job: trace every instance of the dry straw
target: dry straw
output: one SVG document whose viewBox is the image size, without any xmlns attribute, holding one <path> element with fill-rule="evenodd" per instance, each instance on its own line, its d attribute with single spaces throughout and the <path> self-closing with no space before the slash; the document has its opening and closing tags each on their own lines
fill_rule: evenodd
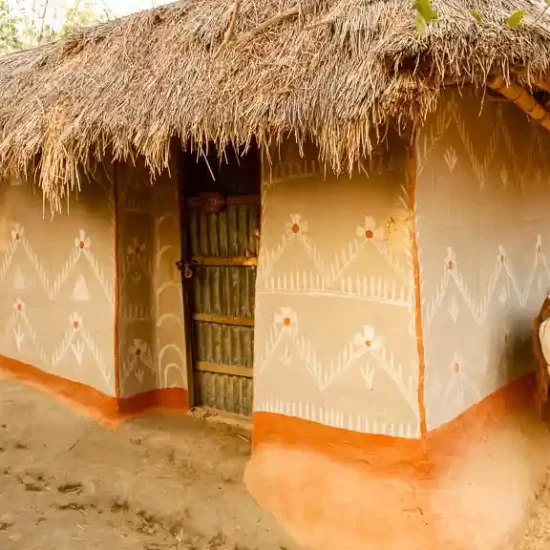
<svg viewBox="0 0 550 550">
<path fill-rule="evenodd" d="M 349 170 L 361 157 L 369 154 L 389 122 L 402 126 L 420 122 L 435 105 L 442 85 L 468 82 L 483 86 L 491 72 L 506 76 L 521 66 L 528 81 L 541 78 L 550 63 L 550 14 L 540 18 L 541 2 L 533 0 L 433 0 L 439 19 L 429 25 L 424 36 L 416 34 L 414 0 L 187 0 L 114 21 L 37 49 L 8 55 L 0 59 L 0 165 L 4 174 L 25 172 L 39 167 L 38 178 L 47 199 L 58 209 L 66 192 L 76 184 L 78 169 L 104 157 L 107 151 L 120 160 L 141 153 L 154 173 L 165 166 L 172 137 L 199 146 L 206 142 L 247 144 L 254 135 L 263 146 L 275 143 L 290 133 L 300 141 L 309 137 L 318 144 L 320 157 L 335 171 Z M 505 20 L 516 9 L 525 9 L 525 22 L 517 30 L 506 27 Z M 479 24 L 470 12 L 474 8 L 483 16 Z"/>
</svg>

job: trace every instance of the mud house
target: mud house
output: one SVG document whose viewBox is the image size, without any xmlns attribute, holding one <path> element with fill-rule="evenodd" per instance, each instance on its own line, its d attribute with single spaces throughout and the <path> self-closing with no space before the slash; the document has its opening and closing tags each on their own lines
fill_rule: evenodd
<svg viewBox="0 0 550 550">
<path fill-rule="evenodd" d="M 254 449 L 245 482 L 259 503 L 272 511 L 299 541 L 316 548 L 498 548 L 519 526 L 545 464 L 549 438 L 534 405 L 546 401 L 544 370 L 536 386 L 531 323 L 550 284 L 550 133 L 550 115 L 545 108 L 550 47 L 550 23 L 538 4 L 521 0 L 525 22 L 516 29 L 506 27 L 510 1 L 477 2 L 481 23 L 462 0 L 433 1 L 439 17 L 420 38 L 415 29 L 413 3 L 405 0 L 305 2 L 187 0 L 109 23 L 55 43 L 0 59 L 0 157 L 3 180 L 0 205 L 0 349 L 2 370 L 69 398 L 99 418 L 110 420 L 151 407 L 212 407 L 252 418 Z"/>
</svg>

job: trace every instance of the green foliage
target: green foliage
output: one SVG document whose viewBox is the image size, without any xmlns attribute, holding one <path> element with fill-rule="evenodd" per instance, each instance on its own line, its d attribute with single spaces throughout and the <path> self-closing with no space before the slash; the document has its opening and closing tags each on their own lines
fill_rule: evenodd
<svg viewBox="0 0 550 550">
<path fill-rule="evenodd" d="M 425 34 L 426 27 L 429 23 L 437 18 L 437 14 L 432 5 L 431 0 L 416 0 L 415 4 L 416 14 L 416 28 L 419 35 L 422 36 Z"/>
<path fill-rule="evenodd" d="M 415 0 L 414 7 L 416 11 L 416 28 L 419 35 L 424 36 L 427 25 L 432 21 L 437 19 L 438 15 L 430 0 Z M 521 10 L 516 10 L 506 20 L 506 26 L 511 29 L 518 29 L 524 22 L 525 11 Z M 480 12 L 475 9 L 468 9 L 469 12 L 477 24 L 481 25 L 483 20 Z M 538 22 L 542 16 L 544 16 L 550 8 L 550 0 L 544 0 L 545 5 L 539 16 L 531 23 L 533 24 Z"/>
<path fill-rule="evenodd" d="M 0 54 L 19 49 L 36 46 L 65 36 L 82 28 L 91 26 L 95 24 L 109 19 L 109 14 L 105 11 L 98 15 L 93 9 L 93 0 L 73 0 L 72 5 L 64 12 L 61 27 L 54 28 L 48 23 L 48 19 L 52 19 L 53 8 L 51 8 L 48 0 L 42 0 L 42 2 L 33 2 L 33 7 L 18 18 L 12 12 L 6 0 L 0 0 Z M 59 21 L 59 16 L 53 18 Z"/>
<path fill-rule="evenodd" d="M 479 25 L 480 24 L 482 23 L 482 17 L 479 11 L 475 9 L 470 9 L 469 12 Z"/>
<path fill-rule="evenodd" d="M 76 0 L 72 8 L 67 9 L 64 24 L 60 32 L 60 36 L 65 36 L 79 29 L 91 26 L 108 18 L 106 12 L 104 12 L 99 16 L 92 10 L 92 2 L 89 0 Z"/>
<path fill-rule="evenodd" d="M 506 21 L 506 25 L 511 29 L 515 29 L 519 27 L 523 21 L 524 15 L 524 11 L 522 10 L 518 10 L 513 13 L 510 16 Z"/>
<path fill-rule="evenodd" d="M 22 47 L 22 43 L 18 33 L 18 18 L 13 15 L 5 1 L 6 0 L 0 0 L 0 54 Z"/>
</svg>

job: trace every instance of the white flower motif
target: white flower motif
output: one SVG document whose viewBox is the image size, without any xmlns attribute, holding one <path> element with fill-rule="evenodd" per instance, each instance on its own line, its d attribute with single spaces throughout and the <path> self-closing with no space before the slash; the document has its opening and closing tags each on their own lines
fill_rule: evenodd
<svg viewBox="0 0 550 550">
<path fill-rule="evenodd" d="M 140 339 L 134 339 L 133 345 L 129 349 L 130 354 L 134 357 L 141 358 L 147 356 L 148 347 L 148 343 Z"/>
<path fill-rule="evenodd" d="M 285 224 L 286 230 L 291 236 L 296 237 L 307 234 L 308 230 L 308 222 L 302 219 L 301 215 L 297 214 L 290 215 L 291 221 Z"/>
<path fill-rule="evenodd" d="M 450 363 L 450 367 L 452 371 L 456 374 L 459 374 L 462 366 L 463 361 L 462 360 L 460 356 L 455 352 L 452 359 Z"/>
<path fill-rule="evenodd" d="M 24 312 L 26 307 L 24 302 L 19 298 L 18 297 L 13 305 L 14 310 L 19 313 L 20 313 Z"/>
<path fill-rule="evenodd" d="M 82 250 L 89 249 L 91 245 L 91 240 L 88 236 L 87 238 L 85 231 L 81 229 L 79 232 L 79 237 L 74 239 L 75 247 L 77 248 L 82 251 Z"/>
<path fill-rule="evenodd" d="M 497 258 L 500 263 L 504 264 L 506 260 L 506 255 L 504 247 L 502 245 L 500 246 L 499 247 L 499 252 Z"/>
<path fill-rule="evenodd" d="M 375 219 L 371 217 L 365 217 L 365 221 L 364 226 L 358 226 L 356 232 L 357 237 L 367 240 L 381 240 L 384 236 L 384 230 L 382 227 L 378 227 Z"/>
<path fill-rule="evenodd" d="M 76 312 L 73 312 L 69 317 L 69 322 L 72 327 L 74 331 L 78 331 L 82 327 L 83 321 L 82 315 Z"/>
<path fill-rule="evenodd" d="M 21 241 L 23 238 L 25 234 L 24 227 L 19 224 L 20 223 L 15 223 L 11 231 L 11 236 L 13 241 L 17 243 Z"/>
<path fill-rule="evenodd" d="M 376 332 L 373 326 L 365 325 L 362 332 L 356 333 L 354 336 L 353 342 L 357 347 L 364 348 L 367 350 L 376 350 L 382 348 L 382 339 L 376 335 Z"/>
<path fill-rule="evenodd" d="M 298 325 L 298 320 L 296 312 L 290 308 L 286 307 L 282 307 L 274 316 L 274 322 L 279 325 L 282 325 L 283 329 L 288 330 L 296 330 Z"/>
<path fill-rule="evenodd" d="M 447 247 L 447 255 L 445 261 L 446 265 L 449 270 L 452 270 L 456 268 L 456 255 L 454 251 L 451 247 Z"/>
<path fill-rule="evenodd" d="M 137 238 L 133 238 L 133 244 L 128 246 L 127 251 L 127 256 L 130 258 L 134 258 L 132 257 L 137 256 L 143 253 L 145 249 L 145 243 Z"/>
</svg>

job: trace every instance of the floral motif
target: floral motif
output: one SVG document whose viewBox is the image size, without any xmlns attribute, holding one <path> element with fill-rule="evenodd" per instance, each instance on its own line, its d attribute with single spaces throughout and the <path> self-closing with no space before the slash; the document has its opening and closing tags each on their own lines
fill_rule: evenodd
<svg viewBox="0 0 550 550">
<path fill-rule="evenodd" d="M 506 254 L 503 246 L 499 246 L 498 261 L 500 261 L 500 263 L 504 264 L 506 260 Z"/>
<path fill-rule="evenodd" d="M 297 214 L 292 214 L 290 222 L 286 224 L 286 229 L 288 233 L 292 236 L 296 237 L 307 234 L 308 230 L 308 222 L 302 219 L 301 215 Z"/>
<path fill-rule="evenodd" d="M 445 262 L 446 262 L 447 269 L 452 270 L 456 268 L 456 255 L 454 251 L 451 247 L 447 247 L 447 254 Z"/>
<path fill-rule="evenodd" d="M 21 313 L 25 311 L 25 303 L 19 298 L 18 297 L 13 305 L 14 310 L 19 313 Z"/>
<path fill-rule="evenodd" d="M 131 259 L 142 254 L 144 252 L 145 248 L 145 243 L 137 238 L 133 238 L 133 242 L 131 246 L 130 244 L 127 249 L 127 255 L 129 259 Z"/>
<path fill-rule="evenodd" d="M 283 329 L 291 329 L 296 330 L 297 328 L 298 321 L 296 312 L 290 308 L 286 307 L 282 307 L 274 316 L 274 320 L 276 324 L 282 325 Z"/>
<path fill-rule="evenodd" d="M 131 355 L 137 358 L 144 357 L 147 355 L 148 348 L 148 344 L 144 341 L 140 339 L 134 339 L 133 345 L 131 346 L 129 351 Z"/>
<path fill-rule="evenodd" d="M 75 247 L 82 251 L 82 250 L 86 250 L 90 248 L 91 244 L 91 239 L 86 235 L 85 231 L 81 229 L 79 232 L 79 237 L 74 239 L 75 245 Z"/>
<path fill-rule="evenodd" d="M 24 237 L 25 234 L 24 227 L 19 224 L 20 223 L 15 223 L 13 226 L 11 233 L 12 240 L 17 243 L 21 241 Z"/>
<path fill-rule="evenodd" d="M 81 329 L 83 323 L 83 319 L 81 314 L 74 312 L 69 317 L 69 321 L 74 331 L 77 331 Z"/>
<path fill-rule="evenodd" d="M 354 343 L 357 347 L 361 347 L 370 350 L 374 350 L 382 348 L 382 339 L 378 337 L 374 328 L 369 325 L 365 325 L 362 332 L 356 333 L 354 336 Z"/>
<path fill-rule="evenodd" d="M 384 230 L 382 227 L 378 227 L 375 219 L 371 217 L 365 217 L 365 221 L 364 226 L 358 226 L 356 231 L 357 237 L 367 240 L 371 240 L 375 239 L 378 240 L 383 238 L 384 234 Z"/>
</svg>

